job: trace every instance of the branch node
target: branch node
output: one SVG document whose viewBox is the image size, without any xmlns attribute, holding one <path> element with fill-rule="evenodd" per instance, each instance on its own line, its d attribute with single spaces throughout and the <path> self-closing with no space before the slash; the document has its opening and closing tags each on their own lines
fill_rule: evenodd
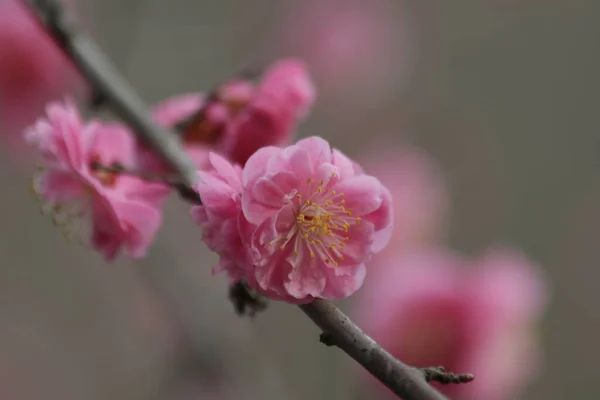
<svg viewBox="0 0 600 400">
<path fill-rule="evenodd" d="M 190 203 L 197 205 L 203 205 L 199 194 L 195 190 L 188 186 L 182 183 L 174 184 L 174 187 L 177 191 L 180 197 Z"/>
<path fill-rule="evenodd" d="M 96 109 L 100 109 L 108 103 L 108 100 L 105 94 L 95 86 L 92 89 L 91 97 L 89 101 L 92 108 Z"/>
<path fill-rule="evenodd" d="M 320 342 L 329 347 L 335 346 L 335 341 L 333 335 L 329 333 L 324 332 L 320 334 L 319 338 Z"/>
<path fill-rule="evenodd" d="M 268 299 L 261 295 L 251 288 L 244 282 L 241 281 L 229 287 L 229 297 L 233 304 L 236 312 L 239 316 L 249 315 L 251 318 L 255 316 L 257 312 L 264 311 L 268 305 Z"/>
<path fill-rule="evenodd" d="M 461 384 L 470 382 L 474 380 L 475 378 L 473 374 L 456 374 L 452 372 L 448 371 L 443 367 L 439 367 L 418 368 L 423 374 L 427 382 L 437 382 L 443 384 Z"/>
</svg>

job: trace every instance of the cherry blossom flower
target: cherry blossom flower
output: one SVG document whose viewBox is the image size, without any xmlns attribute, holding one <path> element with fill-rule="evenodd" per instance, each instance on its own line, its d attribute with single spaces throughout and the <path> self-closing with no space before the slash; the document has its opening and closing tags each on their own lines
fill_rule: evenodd
<svg viewBox="0 0 600 400">
<path fill-rule="evenodd" d="M 452 371 L 473 373 L 477 379 L 466 385 L 454 385 L 439 387 L 451 398 L 501 400 L 514 398 L 527 382 L 533 378 L 539 365 L 539 351 L 534 331 L 544 310 L 547 289 L 540 271 L 524 256 L 515 250 L 495 247 L 478 259 L 470 261 L 448 251 L 437 249 L 423 249 L 378 261 L 377 270 L 386 272 L 372 275 L 361 294 L 357 307 L 357 315 L 363 329 L 392 354 L 410 365 L 421 367 L 441 365 Z"/>
<path fill-rule="evenodd" d="M 296 56 L 305 60 L 314 74 L 320 88 L 324 88 L 325 93 L 340 93 L 344 101 L 362 101 L 371 102 L 379 100 L 381 96 L 391 93 L 396 93 L 400 84 L 404 83 L 411 73 L 414 65 L 414 44 L 415 38 L 411 16 L 402 1 L 372 0 L 367 2 L 347 0 L 322 0 L 318 1 L 292 2 L 281 7 L 281 11 L 274 31 L 269 31 L 269 38 L 265 40 L 271 48 L 276 48 L 277 53 Z"/>
<path fill-rule="evenodd" d="M 155 106 L 153 113 L 154 120 L 163 126 L 171 128 L 177 124 L 189 120 L 183 136 L 185 150 L 199 168 L 206 168 L 210 166 L 208 155 L 209 150 L 215 151 L 235 163 L 243 165 L 252 154 L 261 147 L 272 145 L 285 145 L 294 133 L 296 124 L 306 115 L 314 99 L 314 89 L 306 70 L 301 62 L 293 59 L 285 59 L 272 64 L 265 72 L 259 84 L 255 84 L 250 81 L 238 79 L 230 81 L 219 88 L 213 98 L 207 100 L 200 94 L 188 94 L 169 98 Z M 142 145 L 141 160 L 143 166 L 152 170 L 165 170 L 164 165 Z"/>
<path fill-rule="evenodd" d="M 67 229 L 77 228 L 76 224 L 84 214 L 88 214 L 92 222 L 90 241 L 92 246 L 103 254 L 107 260 L 112 261 L 123 247 L 131 257 L 140 257 L 145 254 L 161 223 L 161 213 L 158 208 L 160 201 L 156 196 L 157 185 L 145 182 L 138 178 L 94 168 L 95 163 L 107 166 L 131 167 L 135 162 L 134 140 L 127 129 L 116 123 L 102 124 L 97 122 L 83 123 L 73 104 L 50 103 L 47 109 L 47 119 L 41 119 L 25 133 L 26 138 L 38 147 L 43 157 L 43 169 L 34 183 L 34 189 L 44 200 L 57 224 Z"/>
<path fill-rule="evenodd" d="M 364 174 L 360 168 L 339 151 L 331 149 L 325 140 L 312 136 L 286 148 L 264 147 L 252 155 L 243 169 L 240 184 L 238 172 L 221 158 L 211 158 L 218 175 L 200 174 L 203 183 L 196 188 L 206 204 L 192 211 L 196 220 L 203 228 L 207 244 L 221 255 L 221 266 L 235 279 L 241 276 L 254 288 L 272 298 L 297 303 L 308 302 L 315 298 L 338 299 L 348 297 L 362 285 L 366 272 L 365 264 L 374 253 L 381 251 L 389 240 L 392 225 L 391 198 L 388 190 L 375 178 Z M 237 219 L 237 232 L 231 233 L 236 221 L 235 211 L 241 209 Z"/>
</svg>

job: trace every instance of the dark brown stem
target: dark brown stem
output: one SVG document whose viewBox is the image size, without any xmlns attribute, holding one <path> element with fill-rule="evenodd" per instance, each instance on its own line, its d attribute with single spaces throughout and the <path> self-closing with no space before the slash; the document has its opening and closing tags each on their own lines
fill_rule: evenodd
<svg viewBox="0 0 600 400">
<path fill-rule="evenodd" d="M 186 188 L 190 188 L 196 181 L 196 169 L 183 152 L 177 136 L 159 128 L 148 117 L 147 108 L 123 77 L 118 73 L 93 41 L 74 26 L 63 9 L 54 0 L 23 0 L 40 18 L 44 26 L 98 92 L 133 129 L 137 135 L 159 154 L 177 173 Z M 405 400 L 440 400 L 445 398 L 427 383 L 427 379 L 432 380 L 435 374 L 426 374 L 397 360 L 357 327 L 351 320 L 334 305 L 321 299 L 299 307 L 323 332 L 322 341 L 329 345 L 336 345 L 359 363 L 394 392 Z M 189 312 L 183 309 L 191 300 L 173 302 L 175 314 L 192 333 L 195 323 Z M 196 346 L 203 346 L 202 335 L 190 337 Z"/>
</svg>

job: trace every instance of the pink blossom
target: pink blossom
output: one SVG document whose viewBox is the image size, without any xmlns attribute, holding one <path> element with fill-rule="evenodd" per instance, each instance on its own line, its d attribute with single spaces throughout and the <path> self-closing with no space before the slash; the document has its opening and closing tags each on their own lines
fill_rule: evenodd
<svg viewBox="0 0 600 400">
<path fill-rule="evenodd" d="M 481 258 L 471 261 L 465 260 L 456 254 L 441 250 L 421 251 L 381 260 L 377 268 L 387 272 L 372 275 L 361 295 L 358 307 L 358 318 L 365 330 L 386 349 L 408 364 L 420 367 L 442 365 L 453 371 L 475 373 L 476 380 L 468 384 L 447 386 L 439 388 L 452 398 L 501 400 L 513 398 L 534 375 L 539 365 L 539 352 L 534 335 L 534 329 L 543 313 L 546 300 L 546 288 L 540 270 L 516 250 L 498 248 L 487 251 Z"/>
<path fill-rule="evenodd" d="M 297 122 L 305 117 L 314 100 L 314 89 L 304 66 L 300 61 L 290 59 L 277 62 L 267 69 L 261 82 L 256 89 L 246 108 L 233 119 L 225 135 L 223 145 L 225 154 L 233 161 L 243 165 L 253 153 L 263 146 L 287 144 L 294 133 Z"/>
<path fill-rule="evenodd" d="M 47 101 L 75 87 L 77 74 L 61 51 L 39 25 L 19 0 L 0 0 L 0 130 L 5 132 L 4 139 L 17 150 L 22 143 L 17 133 L 33 122 Z"/>
<path fill-rule="evenodd" d="M 350 89 L 356 95 L 345 97 L 363 99 L 386 92 L 390 92 L 389 88 L 394 86 L 398 78 L 406 76 L 412 66 L 412 36 L 410 20 L 406 14 L 406 8 L 398 1 L 379 0 L 361 1 L 319 0 L 321 1 L 291 2 L 282 8 L 275 31 L 270 33 L 269 41 L 281 54 L 290 54 L 304 59 L 314 72 L 320 86 L 347 94 Z M 400 7 L 402 14 L 394 15 Z"/>
<path fill-rule="evenodd" d="M 434 161 L 425 153 L 419 149 L 408 146 L 397 148 L 388 146 L 388 148 L 378 148 L 369 152 L 362 163 L 368 173 L 378 178 L 390 191 L 392 195 L 392 206 L 394 210 L 395 228 L 391 240 L 393 246 L 388 246 L 388 252 L 410 251 L 422 246 L 428 246 L 441 240 L 445 233 L 449 201 L 445 183 L 441 173 Z M 385 257 L 384 252 L 376 257 Z"/>
<path fill-rule="evenodd" d="M 364 174 L 358 166 L 337 150 L 332 151 L 327 142 L 317 137 L 310 137 L 286 148 L 264 147 L 251 156 L 242 171 L 231 165 L 223 158 L 211 154 L 212 170 L 200 172 L 201 183 L 196 186 L 204 205 L 192 208 L 192 216 L 203 229 L 203 241 L 220 256 L 219 269 L 225 270 L 233 282 L 243 278 L 253 287 L 271 298 L 296 303 L 308 302 L 315 298 L 342 299 L 352 294 L 362 285 L 366 272 L 365 262 L 387 244 L 391 233 L 392 221 L 390 192 L 375 178 Z"/>
<path fill-rule="evenodd" d="M 307 302 L 314 298 L 339 299 L 348 297 L 362 285 L 366 272 L 365 263 L 373 253 L 380 251 L 388 242 L 392 227 L 391 202 L 389 191 L 375 178 L 362 173 L 360 168 L 339 151 L 330 149 L 329 144 L 321 138 L 311 137 L 286 148 L 266 147 L 255 153 L 248 161 L 243 171 L 242 211 L 246 220 L 257 228 L 249 235 L 242 235 L 243 241 L 250 247 L 255 267 L 250 282 L 255 284 L 259 290 L 268 290 L 285 300 L 293 302 Z"/>
<path fill-rule="evenodd" d="M 314 89 L 305 68 L 301 62 L 288 58 L 275 63 L 266 70 L 259 85 L 245 80 L 232 80 L 218 89 L 214 99 L 207 101 L 199 94 L 191 94 L 170 98 L 155 107 L 153 113 L 155 120 L 164 127 L 172 127 L 177 123 L 190 119 L 189 125 L 183 135 L 184 147 L 199 168 L 209 167 L 208 150 L 215 151 L 235 163 L 243 165 L 252 154 L 261 147 L 272 145 L 284 145 L 290 140 L 296 125 L 306 114 L 314 99 Z M 156 163 L 146 152 L 141 161 L 156 170 Z M 197 113 L 202 107 L 202 113 Z"/>
<path fill-rule="evenodd" d="M 52 210 L 53 218 L 57 224 L 72 226 L 75 217 L 85 213 L 90 215 L 92 223 L 91 244 L 109 260 L 114 260 L 122 246 L 131 257 L 140 257 L 145 254 L 160 225 L 161 214 L 158 208 L 160 201 L 157 196 L 157 185 L 147 183 L 135 177 L 98 170 L 91 167 L 96 162 L 108 167 L 117 165 L 130 168 L 135 162 L 134 140 L 127 129 L 117 123 L 103 124 L 95 122 L 84 124 L 72 104 L 51 103 L 47 109 L 47 119 L 41 119 L 26 132 L 26 138 L 37 146 L 43 156 L 44 168 L 34 185 L 34 189 L 38 192 Z"/>
</svg>

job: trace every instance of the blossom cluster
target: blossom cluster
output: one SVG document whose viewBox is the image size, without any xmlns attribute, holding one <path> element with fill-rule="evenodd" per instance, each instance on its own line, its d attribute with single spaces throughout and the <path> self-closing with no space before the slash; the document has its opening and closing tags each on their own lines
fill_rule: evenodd
<svg viewBox="0 0 600 400">
<path fill-rule="evenodd" d="M 209 96 L 190 94 L 167 99 L 153 108 L 152 117 L 156 123 L 165 127 L 181 127 L 184 149 L 197 166 L 199 182 L 194 188 L 199 194 L 203 204 L 192 207 L 191 214 L 202 230 L 202 240 L 221 257 L 215 272 L 225 271 L 232 283 L 243 280 L 258 291 L 272 298 L 297 303 L 308 302 L 315 298 L 338 299 L 348 297 L 362 285 L 366 272 L 365 262 L 387 244 L 392 228 L 391 195 L 378 180 L 365 174 L 358 165 L 320 138 L 311 137 L 285 147 L 300 120 L 305 116 L 314 99 L 314 90 L 303 63 L 288 59 L 277 62 L 267 69 L 259 83 L 239 79 L 228 82 Z M 163 179 L 170 170 L 155 153 L 139 142 L 127 127 L 117 122 L 83 120 L 73 104 L 68 102 L 49 104 L 46 116 L 26 131 L 26 139 L 37 146 L 43 157 L 43 166 L 33 185 L 57 223 L 69 230 L 77 228 L 82 216 L 91 223 L 90 243 L 109 260 L 114 260 L 122 248 L 131 257 L 144 257 L 161 224 L 163 203 L 171 188 Z"/>
</svg>

